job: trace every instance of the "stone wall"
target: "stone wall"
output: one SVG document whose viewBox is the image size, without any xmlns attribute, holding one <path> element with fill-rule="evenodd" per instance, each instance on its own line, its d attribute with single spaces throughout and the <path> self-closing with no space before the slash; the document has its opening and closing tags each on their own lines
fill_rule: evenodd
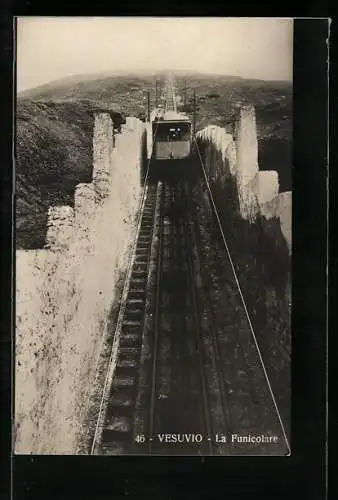
<svg viewBox="0 0 338 500">
<path fill-rule="evenodd" d="M 46 242 L 46 248 L 61 249 L 67 249 L 73 236 L 74 216 L 74 210 L 68 206 L 51 206 L 48 211 Z"/>
<path fill-rule="evenodd" d="M 290 253 L 292 249 L 291 232 L 291 214 L 292 192 L 279 193 L 279 183 L 278 174 L 276 170 L 264 171 L 259 171 L 258 158 L 258 144 L 255 113 L 253 106 L 246 106 L 239 109 L 235 127 L 234 135 L 228 134 L 225 129 L 215 126 L 209 126 L 197 133 L 197 141 L 200 148 L 204 151 L 208 148 L 209 153 L 204 155 L 207 171 L 211 179 L 216 178 L 220 179 L 226 177 L 226 171 L 229 171 L 236 185 L 240 212 L 243 218 L 253 222 L 260 216 L 267 219 L 274 218 L 279 219 L 283 234 Z M 220 161 L 212 159 L 216 154 L 221 154 Z"/>
<path fill-rule="evenodd" d="M 75 190 L 74 207 L 51 207 L 48 216 L 48 228 L 45 249 L 32 251 L 18 251 L 16 257 L 16 330 L 15 453 L 28 453 L 69 454 L 75 453 L 81 434 L 81 423 L 85 417 L 101 345 L 104 336 L 110 310 L 116 295 L 115 283 L 128 262 L 129 248 L 136 232 L 136 218 L 141 194 L 140 177 L 141 146 L 145 126 L 137 119 L 129 118 L 121 134 L 117 135 L 114 148 L 112 123 L 109 114 L 97 114 L 93 134 L 93 179 L 91 183 L 78 185 Z"/>
</svg>

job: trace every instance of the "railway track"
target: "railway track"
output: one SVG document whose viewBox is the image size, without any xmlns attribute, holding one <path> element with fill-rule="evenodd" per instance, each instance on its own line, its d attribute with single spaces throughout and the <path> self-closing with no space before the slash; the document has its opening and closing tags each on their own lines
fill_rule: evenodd
<svg viewBox="0 0 338 500">
<path fill-rule="evenodd" d="M 145 200 L 142 210 L 137 238 L 122 297 L 111 356 L 92 448 L 92 454 L 199 455 L 225 455 L 241 453 L 245 447 L 231 445 L 228 437 L 233 434 L 248 433 L 254 430 L 279 435 L 279 444 L 270 447 L 270 453 L 285 454 L 285 447 L 264 380 L 255 349 L 247 340 L 250 335 L 240 299 L 234 291 L 237 283 L 231 282 L 231 272 L 222 261 L 224 255 L 218 248 L 209 258 L 207 250 L 210 241 L 197 222 L 192 191 L 187 183 L 171 184 L 159 183 L 145 187 Z M 228 289 L 228 309 L 219 310 L 219 301 L 221 288 Z M 224 267 L 226 276 L 221 275 L 215 279 L 208 270 L 219 269 L 220 264 Z M 216 435 L 227 436 L 225 442 L 215 439 Z M 210 220 L 204 227 L 212 231 Z M 258 450 L 253 446 L 251 454 Z"/>
<path fill-rule="evenodd" d="M 177 186 L 161 185 L 148 187 L 133 258 L 131 263 L 124 290 L 115 335 L 115 345 L 111 357 L 92 449 L 92 454 L 214 454 L 214 447 L 211 437 L 221 427 L 214 424 L 217 413 L 215 406 L 214 374 L 210 368 L 211 363 L 204 337 L 205 333 L 200 315 L 196 285 L 195 268 L 192 256 L 190 228 L 186 212 L 188 208 L 185 190 Z M 179 443 L 179 448 L 160 440 L 166 434 L 202 436 L 202 442 Z"/>
<path fill-rule="evenodd" d="M 165 89 L 165 93 L 166 111 L 172 111 L 177 112 L 175 93 L 173 81 L 170 77 L 166 83 Z"/>
<path fill-rule="evenodd" d="M 210 414 L 206 411 L 205 400 L 201 402 L 201 394 L 205 394 L 201 389 L 198 378 L 199 360 L 198 347 L 194 343 L 194 338 L 188 330 L 189 307 L 184 300 L 188 295 L 187 291 L 191 289 L 191 269 L 183 265 L 187 260 L 186 235 L 182 223 L 173 217 L 172 207 L 178 203 L 176 188 L 166 185 L 163 189 L 163 197 L 160 204 L 161 208 L 158 223 L 158 237 L 156 243 L 156 271 L 153 281 L 154 286 L 150 294 L 150 301 L 152 313 L 144 338 L 142 361 L 139 377 L 138 399 L 135 411 L 134 444 L 134 452 L 144 454 L 190 454 L 194 451 L 205 451 L 205 444 L 193 448 L 180 445 L 178 453 L 177 447 L 163 443 L 163 436 L 186 432 L 191 434 L 191 429 L 205 435 L 205 428 L 202 421 L 204 416 L 208 419 Z"/>
<path fill-rule="evenodd" d="M 203 359 L 204 371 L 208 366 L 208 370 L 205 374 L 207 382 L 207 396 L 210 400 L 208 405 L 209 411 L 208 436 L 223 435 L 229 435 L 233 428 L 226 393 L 224 375 L 222 367 L 222 362 L 219 351 L 217 337 L 210 313 L 211 305 L 204 290 L 201 272 L 201 265 L 196 227 L 191 204 L 191 191 L 188 184 L 185 184 L 185 199 L 187 216 L 185 222 L 189 248 L 190 248 L 189 261 L 192 276 L 199 276 L 192 280 L 192 292 L 194 299 L 196 312 L 198 316 L 195 321 L 200 325 L 195 329 L 199 339 L 200 352 L 204 354 Z M 210 453 L 218 455 L 231 454 L 231 448 L 227 443 L 211 441 Z"/>
<path fill-rule="evenodd" d="M 207 291 L 206 297 L 217 357 L 221 360 L 220 369 L 224 383 L 222 394 L 227 395 L 228 419 L 231 436 L 241 437 L 262 436 L 261 445 L 247 446 L 247 441 L 238 442 L 230 448 L 229 453 L 259 455 L 265 454 L 286 455 L 290 454 L 290 448 L 283 421 L 280 413 L 252 323 L 224 233 L 199 149 L 195 140 L 202 175 L 207 189 L 203 190 L 200 183 L 190 190 L 189 200 L 195 199 L 195 209 L 191 211 L 194 219 L 198 251 L 202 269 L 204 286 Z M 229 314 L 224 314 L 225 303 Z M 200 202 L 204 197 L 204 203 Z"/>
<path fill-rule="evenodd" d="M 142 451 L 149 454 L 212 454 L 212 442 L 205 438 L 211 434 L 210 411 L 204 361 L 201 345 L 202 334 L 195 290 L 195 279 L 189 239 L 185 222 L 186 218 L 184 192 L 179 186 L 165 186 L 162 219 L 161 242 L 159 246 L 156 307 L 152 366 L 148 375 L 149 385 L 149 421 L 145 423 L 143 434 L 146 438 Z M 162 442 L 165 435 L 185 440 L 188 435 L 189 442 Z M 204 436 L 201 442 L 193 441 L 196 436 Z"/>
<path fill-rule="evenodd" d="M 201 206 L 199 202 L 199 224 L 193 214 L 193 192 L 189 191 L 188 199 L 190 204 L 191 224 L 194 228 L 192 232 L 195 244 L 197 266 L 201 271 L 203 285 L 200 296 L 205 308 L 205 314 L 208 318 L 205 336 L 211 343 L 215 366 L 215 376 L 219 383 L 220 405 L 224 420 L 224 428 L 228 436 L 235 435 L 246 436 L 251 435 L 277 436 L 277 442 L 255 446 L 229 442 L 224 446 L 220 444 L 219 454 L 287 454 L 288 448 L 269 389 L 267 385 L 257 351 L 253 341 L 248 323 L 230 265 L 220 242 L 211 209 L 205 211 L 206 219 L 202 222 Z M 201 199 L 201 192 L 197 198 Z M 200 230 L 203 225 L 204 231 Z"/>
<path fill-rule="evenodd" d="M 122 296 L 115 334 L 113 347 L 102 397 L 100 410 L 91 450 L 91 454 L 115 454 L 128 453 L 132 442 L 133 434 L 133 418 L 136 401 L 138 377 L 144 329 L 148 306 L 147 301 L 151 262 L 152 243 L 156 235 L 156 218 L 158 214 L 158 209 L 160 186 L 150 186 L 145 186 L 145 196 L 138 231 L 136 244 L 127 276 Z"/>
</svg>

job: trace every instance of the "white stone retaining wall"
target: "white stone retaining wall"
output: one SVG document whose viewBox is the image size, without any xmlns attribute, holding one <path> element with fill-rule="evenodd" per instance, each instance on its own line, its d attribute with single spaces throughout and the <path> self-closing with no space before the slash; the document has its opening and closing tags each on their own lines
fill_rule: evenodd
<svg viewBox="0 0 338 500">
<path fill-rule="evenodd" d="M 221 154 L 224 168 L 226 162 L 232 175 L 236 182 L 241 213 L 242 217 L 254 223 L 259 214 L 268 219 L 274 217 L 280 220 L 282 233 L 286 240 L 290 254 L 291 252 L 291 215 L 292 193 L 279 193 L 279 181 L 277 171 L 259 171 L 258 158 L 258 144 L 255 113 L 254 106 L 246 106 L 239 109 L 234 136 L 227 133 L 225 129 L 214 125 L 205 128 L 197 133 L 197 139 L 199 143 L 212 148 Z M 222 175 L 217 171 L 217 176 Z"/>
<path fill-rule="evenodd" d="M 93 183 L 79 184 L 75 191 L 74 207 L 51 207 L 49 211 L 46 248 L 42 250 L 18 251 L 16 255 L 16 338 L 15 453 L 75 454 L 81 431 L 81 423 L 85 417 L 101 345 L 109 314 L 115 295 L 115 284 L 120 272 L 126 267 L 128 259 L 128 248 L 135 234 L 136 228 L 135 220 L 141 195 L 140 176 L 141 146 L 144 130 L 143 123 L 135 118 L 128 119 L 122 134 L 117 135 L 115 149 L 112 145 L 112 123 L 108 114 L 96 114 L 93 135 Z"/>
</svg>

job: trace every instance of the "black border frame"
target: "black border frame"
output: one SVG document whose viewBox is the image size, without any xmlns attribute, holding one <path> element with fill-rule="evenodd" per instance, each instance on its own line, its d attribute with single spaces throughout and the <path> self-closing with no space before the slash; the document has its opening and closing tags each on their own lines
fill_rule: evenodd
<svg viewBox="0 0 338 500">
<path fill-rule="evenodd" d="M 328 133 L 327 74 L 328 19 L 296 19 L 294 43 L 294 158 L 293 181 L 293 300 L 292 329 L 293 335 L 292 358 L 292 453 L 290 457 L 236 457 L 236 459 L 210 457 L 198 458 L 43 456 L 13 456 L 5 481 L 10 480 L 12 467 L 14 500 L 47 498 L 51 500 L 82 499 L 112 499 L 127 495 L 131 498 L 162 499 L 234 498 L 239 499 L 257 494 L 262 498 L 288 500 L 303 497 L 309 500 L 318 500 L 326 496 L 325 472 L 326 460 L 326 361 L 327 349 L 326 336 L 327 320 L 326 316 L 327 200 L 327 137 Z M 10 409 L 11 347 L 11 302 L 12 216 L 12 128 L 13 118 L 12 59 L 12 19 L 7 15 L 1 33 L 3 40 L 2 47 L 8 84 L 2 90 L 2 114 L 6 132 L 1 135 L 3 159 L 1 193 L 1 279 L 8 300 L 1 307 L 1 328 L 2 332 L 1 367 L 2 382 L 1 409 Z M 37 10 L 28 1 L 25 6 L 17 4 L 15 15 L 38 15 Z M 2 418 L 1 433 L 7 443 L 10 437 L 11 423 Z M 220 15 L 209 5 L 207 12 L 193 14 Z M 124 14 L 139 14 L 135 8 L 126 10 Z M 175 14 L 183 15 L 185 10 L 183 5 Z M 265 15 L 256 8 L 255 16 Z M 9 447 L 4 450 L 7 458 L 11 445 L 9 441 Z M 330 93 L 335 93 L 331 83 Z"/>
</svg>

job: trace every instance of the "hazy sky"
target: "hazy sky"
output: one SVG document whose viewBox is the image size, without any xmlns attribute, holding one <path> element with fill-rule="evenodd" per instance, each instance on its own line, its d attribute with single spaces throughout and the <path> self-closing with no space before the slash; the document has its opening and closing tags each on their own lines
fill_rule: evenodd
<svg viewBox="0 0 338 500">
<path fill-rule="evenodd" d="M 50 17 L 18 17 L 17 22 L 17 85 L 19 91 L 70 75 L 106 71 L 126 71 L 174 69 L 181 70 L 194 70 L 202 72 L 233 75 L 263 79 L 292 80 L 292 63 L 293 23 L 292 19 L 272 18 L 162 18 L 140 17 Z"/>
</svg>

